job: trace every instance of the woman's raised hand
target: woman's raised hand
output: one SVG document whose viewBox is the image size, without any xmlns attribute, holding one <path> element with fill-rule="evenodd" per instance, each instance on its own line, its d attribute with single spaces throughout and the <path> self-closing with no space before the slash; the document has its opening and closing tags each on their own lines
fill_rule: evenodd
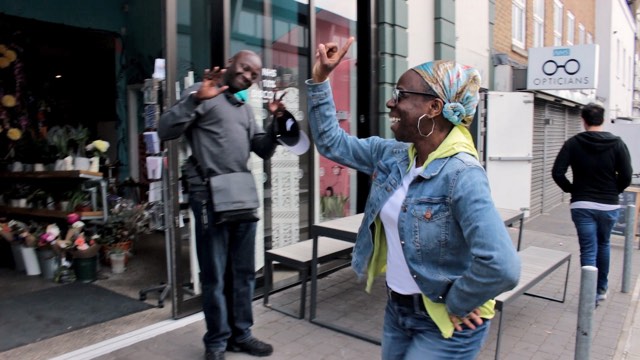
<svg viewBox="0 0 640 360">
<path fill-rule="evenodd" d="M 338 45 L 335 43 L 319 44 L 316 53 L 316 61 L 313 67 L 312 74 L 312 80 L 317 83 L 325 81 L 329 75 L 339 64 L 347 52 L 354 40 L 354 38 L 350 37 L 342 48 L 338 50 Z"/>
</svg>

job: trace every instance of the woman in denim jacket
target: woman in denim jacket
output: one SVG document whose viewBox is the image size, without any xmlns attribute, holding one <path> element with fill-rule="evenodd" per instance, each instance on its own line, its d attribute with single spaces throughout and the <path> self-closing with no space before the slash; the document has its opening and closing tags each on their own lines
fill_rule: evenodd
<svg viewBox="0 0 640 360">
<path fill-rule="evenodd" d="M 319 152 L 329 159 L 370 175 L 372 184 L 353 254 L 352 266 L 358 276 L 367 278 L 367 291 L 377 275 L 385 273 L 389 296 L 385 313 L 382 344 L 382 359 L 472 359 L 477 356 L 488 333 L 489 321 L 494 315 L 494 297 L 517 286 L 520 272 L 520 262 L 509 235 L 492 201 L 487 177 L 477 158 L 477 153 L 467 127 L 472 121 L 478 100 L 480 78 L 477 70 L 448 61 L 429 62 L 408 70 L 399 78 L 391 99 L 386 103 L 395 140 L 373 137 L 362 139 L 350 136 L 339 127 L 328 77 L 345 55 L 354 39 L 350 38 L 341 50 L 334 43 L 318 45 L 312 79 L 307 80 L 311 131 Z"/>
</svg>

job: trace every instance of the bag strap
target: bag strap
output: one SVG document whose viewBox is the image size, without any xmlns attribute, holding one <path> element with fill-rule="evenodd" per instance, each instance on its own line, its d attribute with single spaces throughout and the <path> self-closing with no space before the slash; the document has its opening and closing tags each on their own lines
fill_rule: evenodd
<svg viewBox="0 0 640 360">
<path fill-rule="evenodd" d="M 202 179 L 203 183 L 207 186 L 209 182 L 209 178 L 204 175 L 204 172 L 198 161 L 193 154 L 188 157 L 188 161 L 192 164 L 196 171 Z"/>
</svg>

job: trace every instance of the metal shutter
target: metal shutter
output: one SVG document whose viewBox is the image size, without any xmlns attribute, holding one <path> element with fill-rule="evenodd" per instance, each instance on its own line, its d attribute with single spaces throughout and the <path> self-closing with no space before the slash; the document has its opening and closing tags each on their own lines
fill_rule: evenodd
<svg viewBox="0 0 640 360">
<path fill-rule="evenodd" d="M 555 183 L 552 178 L 551 172 L 555 159 L 566 139 L 567 109 L 564 105 L 552 102 L 547 102 L 547 113 L 552 120 L 546 127 L 545 145 L 546 149 L 544 163 L 545 161 L 545 178 L 543 196 L 542 212 L 547 212 L 561 203 L 563 192 Z"/>
<path fill-rule="evenodd" d="M 531 199 L 530 215 L 531 217 L 547 212 L 564 201 L 569 201 L 570 194 L 564 194 L 552 179 L 551 172 L 555 159 L 565 141 L 582 130 L 582 126 L 579 109 L 558 103 L 536 98 L 534 105 L 534 121 Z M 573 178 L 570 169 L 567 174 L 567 178 Z"/>
<path fill-rule="evenodd" d="M 544 138 L 546 101 L 536 98 L 534 99 L 534 118 L 533 141 L 532 179 L 531 182 L 530 216 L 533 217 L 542 213 L 543 183 L 544 185 Z"/>
</svg>

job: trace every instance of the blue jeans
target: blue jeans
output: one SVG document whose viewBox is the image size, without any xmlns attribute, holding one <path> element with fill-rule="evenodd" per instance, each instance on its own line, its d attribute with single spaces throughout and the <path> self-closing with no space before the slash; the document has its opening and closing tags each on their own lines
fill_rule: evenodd
<svg viewBox="0 0 640 360">
<path fill-rule="evenodd" d="M 455 331 L 451 338 L 445 339 L 436 325 L 427 314 L 425 309 L 417 303 L 410 307 L 395 302 L 390 298 L 386 306 L 383 330 L 382 347 L 382 360 L 420 360 L 429 359 L 468 360 L 475 359 L 480 351 L 489 331 L 490 321 L 485 319 L 483 324 L 472 330 L 463 326 L 463 331 Z"/>
<path fill-rule="evenodd" d="M 608 211 L 595 210 L 589 209 L 571 209 L 571 215 L 577 231 L 580 247 L 580 256 L 581 266 L 594 266 L 598 268 L 597 285 L 597 292 L 601 294 L 605 293 L 608 288 L 608 277 L 610 262 L 610 235 L 618 217 L 619 209 Z"/>
<path fill-rule="evenodd" d="M 227 341 L 242 342 L 251 336 L 250 328 L 253 324 L 252 309 L 252 301 L 255 283 L 255 249 L 256 223 L 230 223 L 214 226 L 215 216 L 208 191 L 190 193 L 189 200 L 195 218 L 196 246 L 202 289 L 203 310 L 207 327 L 207 331 L 203 338 L 206 349 L 216 351 L 226 349 Z"/>
</svg>

